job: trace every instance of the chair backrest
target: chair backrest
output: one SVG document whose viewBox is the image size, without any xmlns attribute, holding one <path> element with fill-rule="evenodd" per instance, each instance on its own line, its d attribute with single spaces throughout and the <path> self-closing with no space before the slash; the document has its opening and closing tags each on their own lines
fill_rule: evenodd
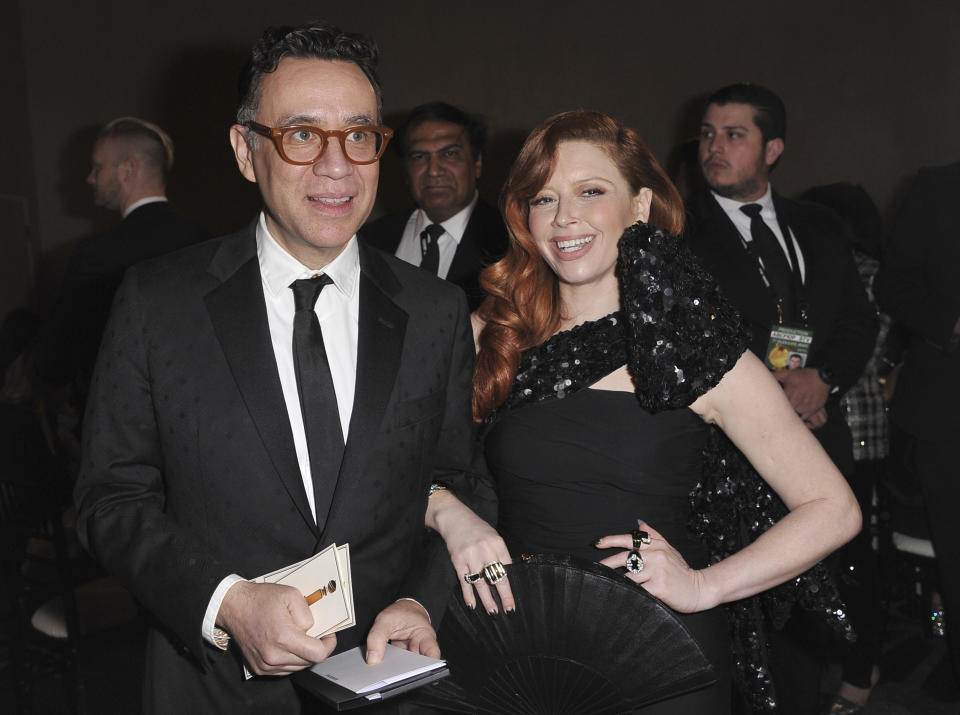
<svg viewBox="0 0 960 715">
<path fill-rule="evenodd" d="M 35 601 L 53 594 L 62 597 L 70 642 L 75 642 L 79 635 L 74 592 L 74 575 L 62 519 L 62 504 L 50 471 L 52 464 L 43 439 L 38 420 L 31 422 L 32 415 L 24 410 L 15 415 L 9 406 L 4 405 L 3 419 L 0 424 L 2 444 L 10 449 L 0 449 L 0 535 L 4 574 L 17 608 L 26 610 L 20 615 L 29 619 L 29 609 L 38 605 Z M 14 439 L 20 440 L 15 444 L 9 444 Z"/>
</svg>

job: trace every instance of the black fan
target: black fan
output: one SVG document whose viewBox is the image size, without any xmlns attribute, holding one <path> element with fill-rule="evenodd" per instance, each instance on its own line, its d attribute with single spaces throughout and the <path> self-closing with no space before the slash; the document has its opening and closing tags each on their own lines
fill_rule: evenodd
<svg viewBox="0 0 960 715">
<path fill-rule="evenodd" d="M 457 592 L 451 599 L 439 632 L 440 645 L 452 676 L 423 690 L 419 699 L 425 704 L 451 712 L 532 715 L 603 715 L 621 713 L 711 684 L 716 677 L 699 644 L 668 608 L 641 588 L 602 565 L 571 557 L 539 555 L 506 567 L 518 607 L 515 614 L 490 617 L 481 609 L 469 610 Z"/>
</svg>

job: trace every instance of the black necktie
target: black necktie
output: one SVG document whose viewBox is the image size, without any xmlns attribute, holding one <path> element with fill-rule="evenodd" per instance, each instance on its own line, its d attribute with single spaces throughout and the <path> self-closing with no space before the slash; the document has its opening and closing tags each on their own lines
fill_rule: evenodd
<svg viewBox="0 0 960 715">
<path fill-rule="evenodd" d="M 746 204 L 739 209 L 751 218 L 751 238 L 757 254 L 762 261 L 765 274 L 774 292 L 781 301 L 783 316 L 788 319 L 794 317 L 794 290 L 793 273 L 782 248 L 776 236 L 761 216 L 762 207 L 758 204 Z"/>
<path fill-rule="evenodd" d="M 439 267 L 439 254 L 438 239 L 444 232 L 443 227 L 438 224 L 430 224 L 421 232 L 420 237 L 422 256 L 420 267 L 436 275 Z"/>
<path fill-rule="evenodd" d="M 307 441 L 315 499 L 316 521 L 322 531 L 336 484 L 344 449 L 343 435 L 333 382 L 319 322 L 314 309 L 317 298 L 325 286 L 333 282 L 326 274 L 307 279 L 296 280 L 290 286 L 294 293 L 295 311 L 293 330 L 293 354 L 300 402 Z"/>
</svg>

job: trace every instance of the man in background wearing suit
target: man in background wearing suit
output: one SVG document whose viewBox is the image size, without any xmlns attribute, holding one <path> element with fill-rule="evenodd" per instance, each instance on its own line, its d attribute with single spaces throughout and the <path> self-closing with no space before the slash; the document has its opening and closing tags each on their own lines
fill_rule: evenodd
<svg viewBox="0 0 960 715">
<path fill-rule="evenodd" d="M 131 590 L 155 619 L 147 643 L 145 709 L 149 713 L 294 713 L 317 707 L 295 689 L 287 675 L 363 642 L 368 661 L 378 662 L 389 640 L 426 655 L 439 655 L 433 626 L 442 613 L 453 577 L 446 556 L 424 545 L 424 514 L 433 482 L 462 487 L 471 454 L 470 390 L 473 353 L 466 302 L 458 288 L 356 241 L 356 232 L 374 205 L 381 156 L 390 135 L 380 124 L 381 91 L 375 70 L 378 50 L 368 39 L 317 23 L 266 30 L 241 75 L 239 109 L 229 135 L 240 173 L 259 187 L 264 209 L 246 229 L 131 269 L 118 293 L 92 384 L 78 487 L 78 534 L 94 555 Z M 248 580 L 304 559 L 333 543 L 350 545 L 356 626 L 318 640 L 305 635 L 314 620 L 301 593 L 289 587 Z M 258 676 L 245 682 L 240 661 Z"/>
<path fill-rule="evenodd" d="M 725 296 L 737 307 L 752 332 L 751 350 L 769 365 L 786 368 L 788 350 L 778 350 L 785 364 L 779 365 L 771 348 L 776 342 L 773 330 L 812 334 L 803 368 L 777 370 L 774 374 L 797 413 L 811 429 L 839 469 L 848 476 L 853 470 L 851 435 L 840 411 L 839 397 L 858 380 L 873 351 L 877 322 L 855 267 L 843 225 L 834 214 L 816 205 L 788 200 L 771 190 L 770 175 L 785 149 L 786 113 L 782 101 L 770 90 L 755 84 L 736 84 L 720 89 L 709 98 L 701 126 L 698 157 L 706 186 L 690 198 L 690 221 L 684 238 L 706 270 L 713 274 Z M 788 712 L 812 712 L 817 706 L 819 677 L 814 659 L 784 652 L 775 642 L 771 664 L 781 706 Z M 805 678 L 802 665 L 806 659 L 810 671 Z M 870 688 L 869 664 L 864 687 Z"/>
<path fill-rule="evenodd" d="M 54 369 L 63 380 L 77 378 L 84 387 L 89 379 L 113 297 L 127 268 L 139 262 L 165 254 L 209 237 L 207 232 L 184 218 L 166 199 L 166 185 L 174 160 L 173 143 L 167 133 L 153 123 L 133 117 L 122 117 L 107 123 L 100 131 L 91 153 L 91 169 L 86 180 L 93 190 L 95 205 L 120 213 L 123 219 L 109 230 L 84 238 L 72 252 L 48 335 L 45 339 L 47 370 Z M 61 368 L 51 368 L 54 362 Z"/>
<path fill-rule="evenodd" d="M 480 118 L 468 115 L 459 108 L 443 102 L 432 102 L 413 109 L 397 136 L 395 147 L 403 161 L 409 187 L 417 207 L 413 212 L 388 215 L 363 228 L 360 238 L 381 249 L 458 285 L 466 292 L 471 310 L 475 309 L 484 298 L 477 277 L 481 268 L 501 258 L 507 247 L 506 229 L 497 209 L 478 197 L 476 183 L 481 174 L 487 127 Z"/>
<path fill-rule="evenodd" d="M 960 192 L 960 162 L 945 166 L 921 169 L 897 214 L 877 283 L 877 295 L 882 307 L 909 332 L 910 338 L 890 409 L 891 420 L 904 436 L 903 455 L 920 482 L 939 574 L 939 586 L 945 613 L 945 630 L 954 677 L 935 670 L 928 682 L 945 697 L 956 699 L 960 671 L 960 539 L 956 533 L 957 509 L 960 504 L 960 477 L 955 446 L 960 430 L 960 283 L 960 209 L 956 203 Z"/>
</svg>

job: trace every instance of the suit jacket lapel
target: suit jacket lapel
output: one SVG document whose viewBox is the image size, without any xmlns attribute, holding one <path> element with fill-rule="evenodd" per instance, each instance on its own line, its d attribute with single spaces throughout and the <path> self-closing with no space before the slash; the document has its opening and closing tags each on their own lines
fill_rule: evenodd
<svg viewBox="0 0 960 715">
<path fill-rule="evenodd" d="M 209 272 L 222 282 L 207 294 L 205 300 L 212 323 L 238 388 L 269 455 L 288 493 L 301 515 L 316 534 L 317 528 L 305 493 L 272 346 L 267 318 L 253 228 L 245 236 L 225 241 L 210 265 Z"/>
<path fill-rule="evenodd" d="M 318 522 L 329 525 L 338 511 L 338 505 L 350 503 L 350 513 L 355 514 L 355 508 L 349 495 L 351 487 L 356 485 L 357 477 L 363 473 L 365 462 L 378 435 L 386 407 L 393 391 L 400 362 L 408 315 L 392 301 L 392 296 L 402 288 L 399 282 L 382 257 L 361 243 L 360 248 L 361 271 L 356 388 L 347 443 L 337 485 L 324 504 L 317 503 Z"/>
<path fill-rule="evenodd" d="M 810 270 L 816 260 L 816 255 L 810 242 L 805 238 L 804 226 L 800 212 L 794 211 L 792 202 L 786 201 L 777 193 L 773 191 L 773 201 L 779 223 L 785 239 L 789 240 L 791 233 L 795 238 L 805 270 L 804 286 L 807 286 L 810 277 L 817 274 L 817 270 Z"/>
<path fill-rule="evenodd" d="M 701 203 L 699 215 L 703 217 L 702 226 L 702 235 L 710 238 L 702 242 L 709 251 L 725 259 L 718 263 L 745 267 L 745 273 L 750 275 L 749 280 L 756 282 L 759 287 L 765 289 L 754 262 L 747 254 L 743 245 L 743 240 L 738 230 L 730 218 L 714 197 L 707 189 L 701 195 Z M 737 256 L 741 259 L 734 262 L 729 261 L 729 256 Z"/>
<path fill-rule="evenodd" d="M 480 225 L 479 212 L 475 209 L 470 218 L 458 245 L 446 277 L 448 281 L 458 284 L 476 275 L 479 267 L 483 263 L 482 240 L 483 229 Z"/>
</svg>

